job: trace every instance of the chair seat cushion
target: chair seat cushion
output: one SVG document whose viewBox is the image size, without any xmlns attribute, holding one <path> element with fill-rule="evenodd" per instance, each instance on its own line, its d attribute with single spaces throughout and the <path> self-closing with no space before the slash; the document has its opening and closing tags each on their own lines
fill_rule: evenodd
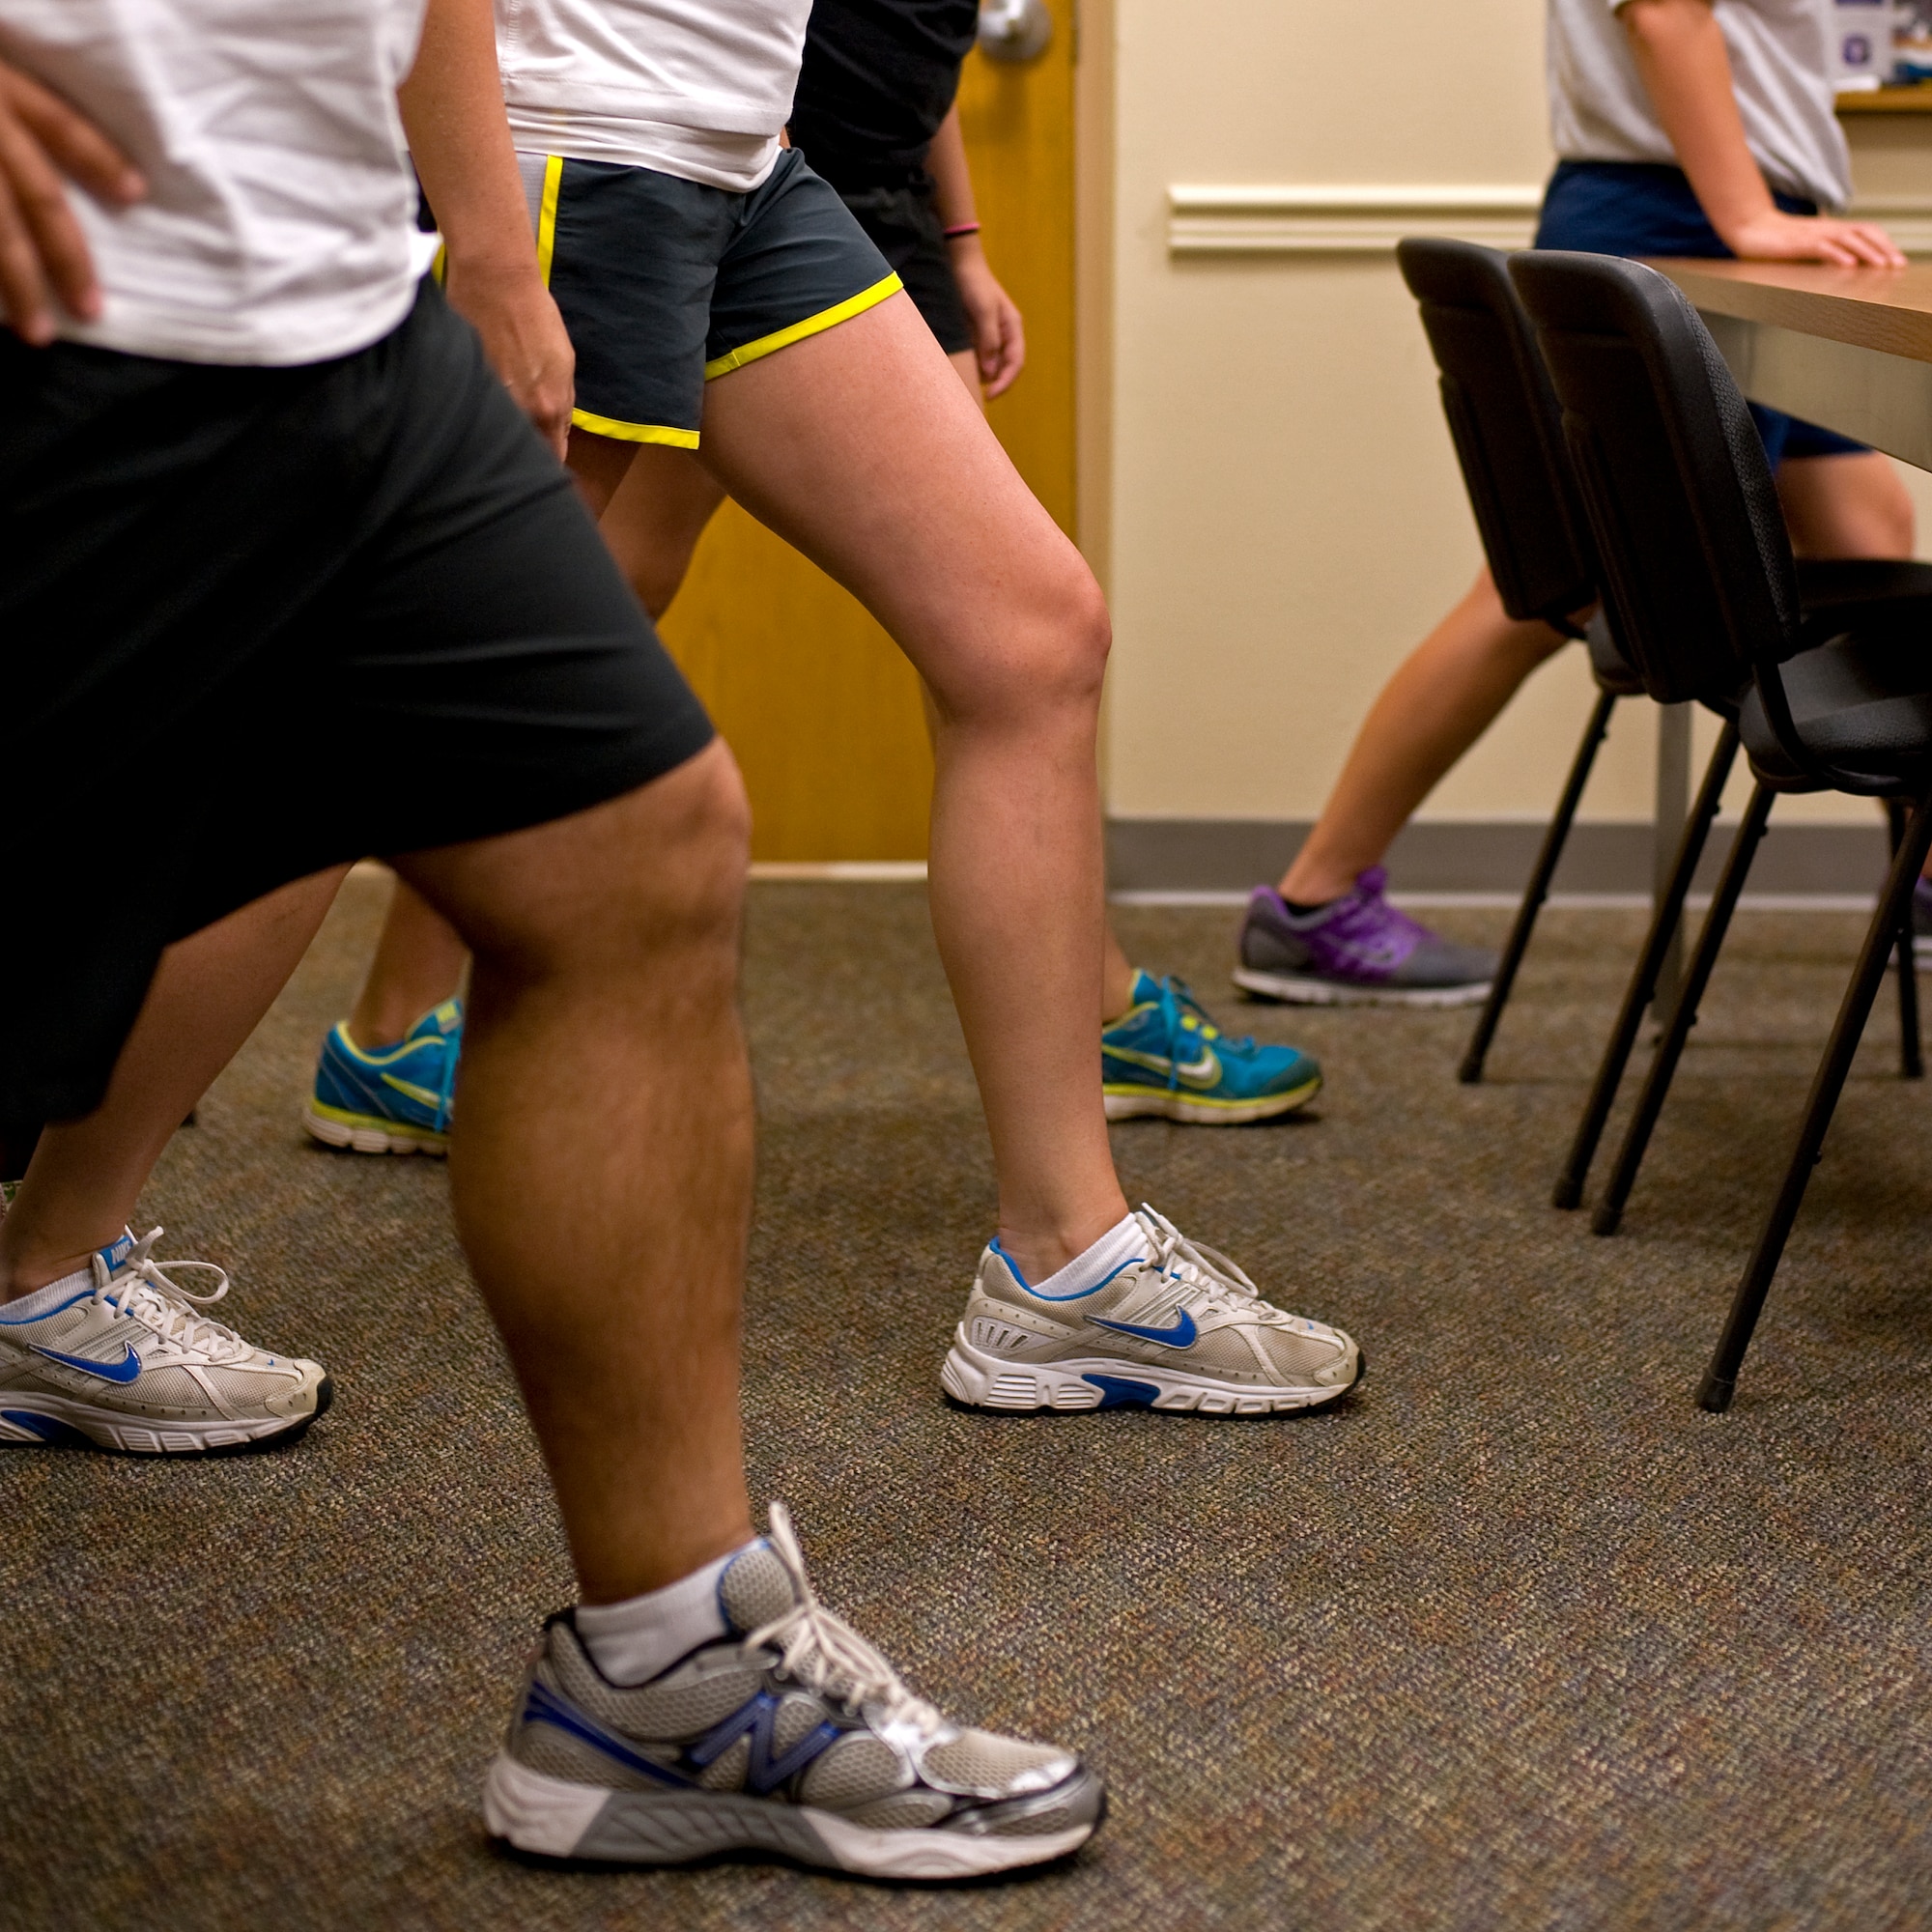
<svg viewBox="0 0 1932 1932">
<path fill-rule="evenodd" d="M 1901 789 L 1918 789 L 1932 771 L 1932 618 L 1921 613 L 1910 632 L 1886 628 L 1878 634 L 1844 635 L 1793 658 L 1781 668 L 1781 678 L 1801 739 L 1817 756 L 1875 783 L 1896 781 Z M 1742 739 L 1755 775 L 1775 789 L 1793 792 L 1822 788 L 1785 753 L 1772 728 L 1759 693 L 1755 689 L 1747 696 L 1739 719 Z"/>
</svg>

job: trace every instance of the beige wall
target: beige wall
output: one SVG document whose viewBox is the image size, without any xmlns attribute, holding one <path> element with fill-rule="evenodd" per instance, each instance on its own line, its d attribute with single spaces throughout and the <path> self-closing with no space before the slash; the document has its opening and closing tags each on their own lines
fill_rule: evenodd
<svg viewBox="0 0 1932 1932">
<path fill-rule="evenodd" d="M 1388 253 L 1177 254 L 1169 246 L 1169 190 L 1176 185 L 1534 186 L 1549 168 L 1542 76 L 1542 0 L 1464 0 L 1397 9 L 1348 0 L 1114 0 L 1111 440 L 1091 445 L 1087 498 L 1105 493 L 1105 558 L 1116 620 L 1105 766 L 1109 810 L 1118 816 L 1311 818 L 1317 814 L 1364 709 L 1402 656 L 1468 584 L 1480 558 L 1413 310 Z M 1496 727 L 1428 803 L 1424 815 L 1466 820 L 1547 817 L 1590 697 L 1580 653 L 1566 652 L 1531 681 Z M 1932 203 L 1932 120 L 1856 128 L 1861 193 Z M 1648 707 L 1625 707 L 1583 809 L 1585 817 L 1646 818 L 1652 782 Z M 1855 801 L 1805 801 L 1785 815 L 1861 815 Z M 1932 479 L 1918 479 L 1921 524 L 1932 530 Z"/>
</svg>

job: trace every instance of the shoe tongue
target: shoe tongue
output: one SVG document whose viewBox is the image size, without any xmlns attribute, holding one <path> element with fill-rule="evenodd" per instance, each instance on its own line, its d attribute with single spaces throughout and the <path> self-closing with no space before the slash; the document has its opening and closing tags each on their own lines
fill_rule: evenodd
<svg viewBox="0 0 1932 1932">
<path fill-rule="evenodd" d="M 129 1229 L 124 1229 L 123 1236 L 109 1246 L 98 1251 L 110 1274 L 124 1264 L 136 1245 L 136 1239 Z"/>
<path fill-rule="evenodd" d="M 797 1585 L 785 1563 L 768 1542 L 761 1538 L 734 1557 L 718 1582 L 719 1601 L 733 1633 L 741 1635 L 774 1622 L 791 1610 L 801 1600 Z"/>
<path fill-rule="evenodd" d="M 1131 990 L 1131 1005 L 1139 1005 L 1158 1002 L 1161 996 L 1160 982 L 1144 969 L 1136 969 Z"/>
<path fill-rule="evenodd" d="M 1387 881 L 1387 872 L 1385 867 L 1378 866 L 1367 869 L 1357 875 L 1355 885 L 1356 893 L 1364 898 L 1377 898 L 1383 895 Z"/>
</svg>

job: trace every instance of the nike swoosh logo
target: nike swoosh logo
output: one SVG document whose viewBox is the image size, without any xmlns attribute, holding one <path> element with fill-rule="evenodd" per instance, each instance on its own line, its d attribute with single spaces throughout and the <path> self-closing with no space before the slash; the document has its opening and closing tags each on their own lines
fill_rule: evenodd
<svg viewBox="0 0 1932 1932">
<path fill-rule="evenodd" d="M 1108 1044 L 1102 1050 L 1108 1055 L 1148 1068 L 1162 1075 L 1173 1073 L 1181 1080 L 1195 1086 L 1211 1087 L 1220 1081 L 1222 1070 L 1218 1057 L 1209 1049 L 1204 1048 L 1200 1059 L 1179 1065 L 1166 1058 Z"/>
<path fill-rule="evenodd" d="M 1160 1328 L 1108 1321 L 1100 1318 L 1093 1318 L 1095 1325 L 1132 1337 L 1181 1349 L 1190 1348 L 1197 1338 L 1198 1330 L 1191 1314 L 1179 1310 L 1176 1322 L 1169 1327 Z"/>
<path fill-rule="evenodd" d="M 141 1361 L 130 1346 L 123 1342 L 124 1354 L 120 1362 L 106 1362 L 74 1356 L 34 1344 L 35 1352 L 52 1361 L 118 1384 L 132 1383 L 141 1374 Z"/>
</svg>

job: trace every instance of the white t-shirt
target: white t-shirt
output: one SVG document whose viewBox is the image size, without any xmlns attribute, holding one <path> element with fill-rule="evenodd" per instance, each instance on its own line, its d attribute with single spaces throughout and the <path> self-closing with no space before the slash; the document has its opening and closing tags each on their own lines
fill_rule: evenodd
<svg viewBox="0 0 1932 1932">
<path fill-rule="evenodd" d="M 0 0 L 0 55 L 40 79 L 96 121 L 127 152 L 148 180 L 149 199 L 128 210 L 108 212 L 77 188 L 70 194 L 103 287 L 104 312 L 94 324 L 62 319 L 64 337 L 115 350 L 197 362 L 290 366 L 347 355 L 382 337 L 408 313 L 423 263 L 394 90 L 413 61 L 424 0 Z"/>
<path fill-rule="evenodd" d="M 520 151 L 644 166 L 721 188 L 746 193 L 763 182 L 777 159 L 779 135 L 790 115 L 810 0 L 496 0 L 498 53 L 514 143 Z"/>
<path fill-rule="evenodd" d="M 1830 0 L 1714 0 L 1714 12 L 1727 49 L 1747 146 L 1772 185 L 1787 193 L 1809 198 L 1830 212 L 1844 208 L 1852 193 L 1847 145 L 1834 114 L 1829 34 Z M 1638 73 L 1619 11 L 1628 0 L 1548 0 L 1547 56 L 1553 143 L 1559 158 L 1674 163 L 1678 159 Z"/>
</svg>

